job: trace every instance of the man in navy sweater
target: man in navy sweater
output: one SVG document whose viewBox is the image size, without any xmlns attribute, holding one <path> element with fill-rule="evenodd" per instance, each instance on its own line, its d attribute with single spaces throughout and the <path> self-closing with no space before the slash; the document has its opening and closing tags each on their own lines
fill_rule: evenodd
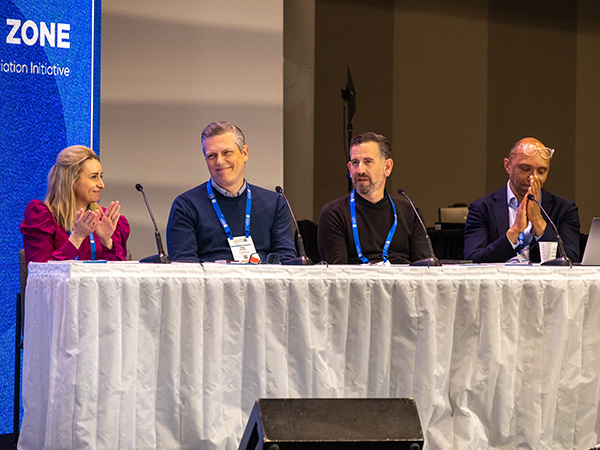
<svg viewBox="0 0 600 450">
<path fill-rule="evenodd" d="M 210 180 L 178 196 L 173 203 L 167 226 L 167 242 L 169 255 L 173 261 L 202 261 L 233 260 L 241 262 L 254 261 L 265 258 L 270 253 L 277 253 L 283 262 L 296 256 L 288 207 L 283 197 L 277 193 L 247 183 L 244 177 L 245 164 L 250 153 L 242 131 L 228 122 L 212 122 L 202 131 L 202 145 L 205 158 L 211 176 Z"/>
</svg>

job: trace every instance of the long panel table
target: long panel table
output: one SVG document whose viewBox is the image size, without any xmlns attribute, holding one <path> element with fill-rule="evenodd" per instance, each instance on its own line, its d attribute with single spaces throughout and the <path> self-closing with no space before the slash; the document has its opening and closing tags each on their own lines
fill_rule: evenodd
<svg viewBox="0 0 600 450">
<path fill-rule="evenodd" d="M 597 443 L 600 419 L 600 268 L 571 268 L 487 266 L 402 267 L 190 265 L 95 264 L 75 263 L 30 264 L 26 296 L 23 397 L 25 411 L 19 443 L 20 449 L 236 449 L 255 398 L 415 397 L 428 449 L 586 449 Z"/>
</svg>

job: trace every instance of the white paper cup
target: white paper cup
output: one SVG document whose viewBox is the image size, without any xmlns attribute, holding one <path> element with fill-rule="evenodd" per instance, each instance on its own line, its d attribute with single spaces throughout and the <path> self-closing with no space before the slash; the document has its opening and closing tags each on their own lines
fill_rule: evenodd
<svg viewBox="0 0 600 450">
<path fill-rule="evenodd" d="M 540 251 L 541 263 L 545 262 L 556 258 L 557 248 L 557 242 L 538 242 L 538 244 Z"/>
</svg>

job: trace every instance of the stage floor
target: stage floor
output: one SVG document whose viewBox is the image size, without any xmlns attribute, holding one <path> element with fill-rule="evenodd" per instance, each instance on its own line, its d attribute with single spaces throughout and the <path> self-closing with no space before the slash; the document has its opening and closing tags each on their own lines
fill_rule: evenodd
<svg viewBox="0 0 600 450">
<path fill-rule="evenodd" d="M 13 440 L 13 435 L 11 434 L 3 434 L 5 435 L 0 435 L 0 450 L 13 450 L 17 447 L 16 446 Z"/>
</svg>

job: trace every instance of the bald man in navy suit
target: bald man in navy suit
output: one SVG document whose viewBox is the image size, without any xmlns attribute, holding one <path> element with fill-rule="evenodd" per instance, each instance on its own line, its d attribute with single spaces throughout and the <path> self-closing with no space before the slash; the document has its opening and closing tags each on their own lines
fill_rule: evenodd
<svg viewBox="0 0 600 450">
<path fill-rule="evenodd" d="M 567 255 L 574 263 L 580 261 L 579 239 L 580 235 L 580 224 L 577 207 L 575 203 L 543 189 L 550 167 L 550 163 L 554 150 L 547 147 L 535 138 L 525 138 L 515 143 L 503 164 L 510 178 L 506 186 L 473 202 L 470 206 L 465 226 L 465 241 L 464 252 L 465 258 L 479 263 L 506 262 L 540 262 L 538 241 L 557 241 L 556 233 L 551 224 L 547 222 L 537 203 L 527 197 L 531 193 L 542 206 L 556 225 L 563 241 Z"/>
</svg>

